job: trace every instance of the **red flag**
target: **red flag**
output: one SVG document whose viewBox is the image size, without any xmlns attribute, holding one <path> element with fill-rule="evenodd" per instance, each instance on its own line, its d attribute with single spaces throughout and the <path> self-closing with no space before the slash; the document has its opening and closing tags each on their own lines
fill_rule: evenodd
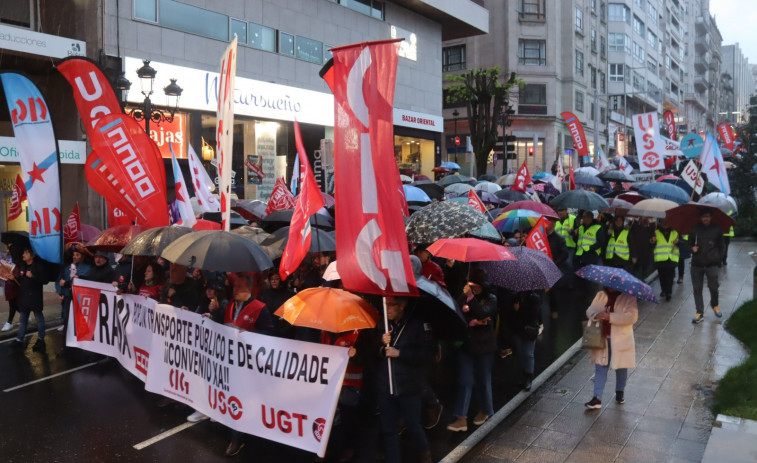
<svg viewBox="0 0 757 463">
<path fill-rule="evenodd" d="M 546 228 L 550 221 L 543 216 L 540 218 L 526 237 L 526 247 L 540 251 L 552 258 L 551 250 L 548 241 Z"/>
<path fill-rule="evenodd" d="M 10 203 L 8 221 L 13 220 L 20 216 L 23 211 L 22 202 L 27 199 L 25 187 L 20 175 L 17 175 L 15 184 L 14 185 Z"/>
<path fill-rule="evenodd" d="M 410 261 L 401 208 L 405 199 L 394 156 L 393 107 L 399 43 L 395 40 L 387 40 L 333 48 L 333 66 L 322 74 L 334 93 L 336 121 L 334 133 L 335 167 L 336 225 L 339 231 L 337 238 L 337 266 L 345 288 L 351 291 L 387 295 L 416 295 L 417 291 Z"/>
<path fill-rule="evenodd" d="M 71 57 L 63 60 L 56 67 L 73 88 L 74 92 L 74 98 L 86 131 L 90 139 L 93 137 L 96 125 L 101 117 L 114 113 L 122 113 L 120 105 L 112 86 L 100 68 L 93 62 L 85 58 Z"/>
<path fill-rule="evenodd" d="M 572 157 L 570 158 L 569 167 L 569 190 L 575 190 L 576 188 L 575 178 L 574 173 L 572 162 Z"/>
<path fill-rule="evenodd" d="M 572 112 L 563 112 L 561 114 L 567 125 L 573 139 L 575 148 L 578 152 L 580 156 L 589 156 L 588 145 L 581 122 Z"/>
<path fill-rule="evenodd" d="M 518 171 L 514 182 L 509 189 L 517 191 L 526 192 L 526 186 L 532 183 L 527 164 L 524 160 L 524 162 Z"/>
<path fill-rule="evenodd" d="M 724 122 L 718 125 L 718 131 L 722 140 L 724 144 L 729 150 L 733 150 L 735 138 L 735 136 L 733 132 L 733 128 L 727 123 Z"/>
<path fill-rule="evenodd" d="M 168 226 L 169 222 L 166 195 L 165 170 L 162 157 L 157 146 L 147 135 L 143 128 L 133 119 L 122 114 L 112 114 L 101 118 L 90 140 L 93 150 L 87 158 L 85 172 L 89 185 L 103 196 L 111 205 L 119 208 L 131 219 L 135 220 L 140 225 L 147 227 Z"/>
<path fill-rule="evenodd" d="M 133 223 L 121 210 L 116 207 L 109 207 L 106 201 L 106 208 L 108 212 L 108 226 L 113 227 L 123 225 L 132 225 Z"/>
<path fill-rule="evenodd" d="M 266 214 L 279 210 L 285 210 L 295 208 L 295 198 L 290 191 L 289 191 L 283 178 L 278 178 L 273 189 L 267 204 L 266 210 Z"/>
<path fill-rule="evenodd" d="M 73 294 L 75 331 L 78 341 L 93 341 L 94 337 L 97 317 L 101 290 L 87 287 L 74 286 L 73 288 Z"/>
<path fill-rule="evenodd" d="M 298 123 L 295 119 L 294 124 L 295 141 L 300 162 L 305 171 L 300 193 L 296 201 L 290 225 L 289 236 L 281 261 L 279 272 L 281 279 L 284 280 L 297 269 L 305 256 L 309 252 L 311 243 L 311 235 L 310 216 L 314 214 L 324 206 L 324 201 L 303 146 Z"/>
<path fill-rule="evenodd" d="M 476 209 L 480 211 L 481 213 L 486 214 L 487 210 L 485 206 L 479 197 L 475 192 L 475 191 L 471 189 L 468 195 L 468 204 L 472 206 Z"/>
<path fill-rule="evenodd" d="M 64 240 L 64 245 L 73 242 L 80 241 L 81 226 L 78 202 L 77 201 L 71 214 L 67 220 L 63 230 Z"/>
<path fill-rule="evenodd" d="M 674 116 L 672 111 L 666 111 L 663 116 L 666 124 L 670 139 L 675 141 L 677 138 L 675 120 Z"/>
</svg>

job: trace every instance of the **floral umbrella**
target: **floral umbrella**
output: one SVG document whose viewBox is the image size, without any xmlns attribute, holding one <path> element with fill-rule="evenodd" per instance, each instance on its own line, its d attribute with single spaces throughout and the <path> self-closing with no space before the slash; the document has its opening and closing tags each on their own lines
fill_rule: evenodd
<svg viewBox="0 0 757 463">
<path fill-rule="evenodd" d="M 451 238 L 458 237 L 478 229 L 488 223 L 485 216 L 467 203 L 450 201 L 434 202 L 415 213 L 407 220 L 406 229 L 408 241 L 415 243 L 432 243 L 441 238 Z"/>
<path fill-rule="evenodd" d="M 575 272 L 577 276 L 593 282 L 598 283 L 605 287 L 613 288 L 621 292 L 632 296 L 638 299 L 656 303 L 657 299 L 651 287 L 625 270 L 619 268 L 594 265 L 588 265 Z"/>
</svg>

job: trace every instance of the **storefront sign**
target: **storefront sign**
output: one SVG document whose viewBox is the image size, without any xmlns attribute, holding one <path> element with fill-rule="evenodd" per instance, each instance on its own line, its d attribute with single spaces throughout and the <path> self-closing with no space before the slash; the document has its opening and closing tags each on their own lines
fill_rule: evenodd
<svg viewBox="0 0 757 463">
<path fill-rule="evenodd" d="M 86 148 L 86 143 L 82 141 L 58 140 L 60 162 L 64 164 L 85 164 L 87 155 Z M 12 162 L 19 163 L 19 151 L 14 137 L 0 137 L 0 163 Z"/>
<path fill-rule="evenodd" d="M 253 199 L 268 200 L 272 193 L 277 178 L 275 174 L 276 148 L 276 137 L 278 124 L 263 122 L 255 124 L 255 156 L 248 155 L 247 159 L 256 169 L 246 166 L 248 182 L 257 185 Z"/>
<path fill-rule="evenodd" d="M 4 25 L 0 25 L 0 49 L 5 49 L 38 55 L 56 58 L 65 58 L 71 56 L 86 56 L 86 43 L 82 41 L 32 31 L 25 29 Z"/>
<path fill-rule="evenodd" d="M 402 109 L 394 108 L 394 112 L 393 117 L 395 125 L 437 132 L 443 132 L 443 118 L 439 116 L 434 116 L 427 114 L 410 111 Z"/>
<path fill-rule="evenodd" d="M 187 154 L 188 150 L 186 133 L 187 121 L 187 115 L 184 113 L 176 113 L 172 122 L 163 121 L 159 124 L 151 123 L 150 128 L 150 137 L 157 145 L 163 158 L 170 159 L 171 155 L 169 148 L 169 142 L 173 144 L 174 153 L 177 159 L 187 159 Z M 126 109 L 127 113 L 131 108 Z"/>
</svg>

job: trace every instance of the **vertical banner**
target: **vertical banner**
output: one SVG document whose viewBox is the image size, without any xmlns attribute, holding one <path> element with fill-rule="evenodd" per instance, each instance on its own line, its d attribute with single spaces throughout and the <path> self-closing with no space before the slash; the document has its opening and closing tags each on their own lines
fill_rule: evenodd
<svg viewBox="0 0 757 463">
<path fill-rule="evenodd" d="M 579 119 L 571 112 L 563 112 L 561 114 L 567 125 L 574 142 L 574 147 L 578 152 L 579 156 L 584 157 L 589 155 L 588 145 L 582 125 Z"/>
<path fill-rule="evenodd" d="M 728 195 L 730 194 L 730 186 L 729 181 L 725 167 L 724 161 L 716 140 L 708 131 L 705 137 L 704 147 L 700 156 L 701 169 L 701 173 L 707 175 L 707 180 L 722 192 Z"/>
<path fill-rule="evenodd" d="M 220 204 L 218 198 L 212 193 L 215 188 L 215 185 L 202 164 L 190 143 L 188 147 L 188 157 L 193 187 L 198 204 L 203 212 L 220 212 Z"/>
<path fill-rule="evenodd" d="M 663 155 L 665 148 L 661 139 L 659 131 L 659 122 L 657 113 L 651 112 L 650 113 L 638 114 L 633 116 L 633 126 L 635 134 L 637 152 L 640 171 L 652 171 L 665 169 Z"/>
<path fill-rule="evenodd" d="M 78 201 L 77 201 L 71 214 L 68 218 L 65 224 L 63 233 L 64 237 L 64 245 L 73 242 L 80 241 L 81 227 L 79 210 Z"/>
<path fill-rule="evenodd" d="M 665 121 L 669 136 L 670 140 L 676 141 L 677 139 L 675 120 L 675 118 L 672 111 L 666 111 L 663 116 Z"/>
<path fill-rule="evenodd" d="M 62 60 L 56 67 L 73 88 L 75 101 L 87 134 L 91 139 L 94 134 L 94 130 L 101 117 L 114 113 L 122 113 L 120 105 L 112 86 L 99 67 L 94 63 L 84 58 L 74 57 Z"/>
<path fill-rule="evenodd" d="M 735 138 L 734 132 L 732 127 L 727 123 L 724 122 L 718 125 L 718 131 L 723 142 L 726 148 L 733 150 Z"/>
<path fill-rule="evenodd" d="M 230 231 L 230 215 L 231 181 L 233 137 L 234 115 L 234 95 L 238 38 L 235 36 L 224 52 L 220 65 L 220 79 L 218 89 L 218 98 L 216 134 L 217 146 L 216 150 L 219 179 L 220 205 L 222 216 L 222 230 Z"/>
<path fill-rule="evenodd" d="M 29 232 L 31 244 L 35 254 L 47 261 L 58 264 L 62 263 L 62 242 L 61 197 L 58 148 L 48 107 L 38 88 L 27 77 L 14 73 L 6 72 L 0 74 L 17 143 L 24 184 L 29 206 Z"/>
<path fill-rule="evenodd" d="M 169 141 L 169 149 L 172 159 L 172 166 L 174 175 L 175 195 L 180 219 L 176 224 L 187 227 L 193 227 L 197 222 L 196 218 L 193 212 L 192 206 L 189 197 L 188 192 L 184 178 L 178 162 L 173 150 L 173 144 Z"/>
<path fill-rule="evenodd" d="M 338 271 L 346 288 L 352 291 L 388 295 L 416 295 L 417 291 L 410 261 L 401 207 L 404 196 L 394 155 L 393 107 L 399 43 L 396 39 L 350 45 L 333 49 L 333 66 L 321 75 L 331 84 L 335 99 L 335 126 L 334 133 L 336 210 Z"/>
<path fill-rule="evenodd" d="M 22 179 L 20 175 L 17 175 L 12 194 L 8 214 L 8 220 L 9 222 L 19 217 L 23 212 L 22 202 L 27 199 L 25 187 Z"/>
</svg>

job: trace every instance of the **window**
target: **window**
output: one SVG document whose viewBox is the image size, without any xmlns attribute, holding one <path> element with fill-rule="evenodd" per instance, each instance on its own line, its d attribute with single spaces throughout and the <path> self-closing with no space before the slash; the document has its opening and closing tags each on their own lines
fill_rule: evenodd
<svg viewBox="0 0 757 463">
<path fill-rule="evenodd" d="M 601 107 L 600 110 L 600 123 L 605 124 L 606 122 L 606 109 L 605 107 Z"/>
<path fill-rule="evenodd" d="M 633 86 L 638 89 L 640 90 L 644 90 L 645 88 L 646 82 L 644 78 L 639 72 L 635 71 L 633 71 Z"/>
<path fill-rule="evenodd" d="M 530 20 L 545 20 L 545 0 L 521 0 L 521 10 L 519 14 L 521 19 Z"/>
<path fill-rule="evenodd" d="M 519 91 L 519 104 L 528 105 L 547 105 L 546 92 L 546 84 L 527 84 Z"/>
<path fill-rule="evenodd" d="M 609 64 L 609 82 L 624 82 L 624 64 Z"/>
<path fill-rule="evenodd" d="M 134 16 L 137 18 L 153 22 L 157 22 L 157 0 L 134 0 Z M 0 17 L 2 17 L 4 23 L 7 15 L 5 11 L 5 7 L 0 7 Z"/>
<path fill-rule="evenodd" d="M 519 64 L 534 65 L 546 65 L 546 41 L 542 40 L 533 40 L 519 39 Z"/>
<path fill-rule="evenodd" d="M 159 7 L 160 25 L 170 28 L 220 40 L 229 41 L 229 20 L 228 16 L 218 13 L 189 5 L 173 0 L 160 0 Z"/>
<path fill-rule="evenodd" d="M 447 47 L 443 48 L 443 71 L 445 72 L 462 70 L 466 69 L 466 57 L 465 55 L 466 49 L 465 45 Z"/>
<path fill-rule="evenodd" d="M 644 37 L 645 33 L 645 27 L 643 21 L 641 21 L 638 17 L 634 15 L 633 18 L 633 27 L 635 32 L 643 37 Z"/>
<path fill-rule="evenodd" d="M 229 41 L 234 40 L 233 39 L 236 34 L 239 43 L 247 43 L 247 22 L 231 18 L 231 25 Z"/>
<path fill-rule="evenodd" d="M 649 43 L 653 50 L 657 49 L 658 38 L 657 37 L 651 30 L 647 30 L 647 42 Z"/>
<path fill-rule="evenodd" d="M 647 61 L 647 67 L 649 71 L 655 75 L 658 73 L 658 64 L 656 60 L 650 57 Z"/>
<path fill-rule="evenodd" d="M 609 50 L 612 51 L 631 53 L 631 41 L 630 37 L 626 34 L 620 33 L 611 33 L 608 35 L 609 41 Z"/>
<path fill-rule="evenodd" d="M 584 111 L 584 95 L 583 93 L 579 91 L 575 91 L 575 105 L 574 109 L 577 111 L 582 112 Z"/>
<path fill-rule="evenodd" d="M 300 36 L 296 36 L 296 57 L 303 60 L 317 64 L 323 64 L 323 43 L 315 40 Z"/>
<path fill-rule="evenodd" d="M 643 9 L 644 5 L 644 0 L 634 0 L 635 4 Z"/>
<path fill-rule="evenodd" d="M 589 103 L 590 113 L 590 120 L 593 121 L 594 121 L 595 117 L 595 106 L 593 103 Z"/>
<path fill-rule="evenodd" d="M 631 16 L 630 9 L 626 6 L 622 4 L 614 4 L 610 3 L 609 6 L 609 22 L 625 22 L 631 25 Z"/>
<path fill-rule="evenodd" d="M 605 36 L 600 36 L 600 55 L 601 59 L 606 59 L 606 40 Z"/>
<path fill-rule="evenodd" d="M 286 33 L 279 31 L 279 42 L 278 53 L 293 56 L 295 55 L 294 35 Z"/>
<path fill-rule="evenodd" d="M 597 12 L 597 0 L 591 0 L 591 12 L 594 14 L 598 13 Z"/>
<path fill-rule="evenodd" d="M 363 14 L 379 19 L 384 19 L 384 2 L 376 0 L 338 0 L 338 3 L 348 8 Z"/>
<path fill-rule="evenodd" d="M 599 71 L 599 77 L 600 93 L 606 93 L 606 73 L 601 71 Z"/>
<path fill-rule="evenodd" d="M 584 75 L 584 56 L 582 51 L 576 50 L 575 53 L 575 67 L 577 74 L 582 75 Z"/>
<path fill-rule="evenodd" d="M 576 8 L 575 11 L 575 27 L 577 32 L 583 33 L 583 12 L 581 8 Z"/>
<path fill-rule="evenodd" d="M 642 62 L 642 64 L 645 60 L 645 52 L 644 48 L 634 41 L 633 44 L 633 55 L 636 60 Z"/>
<path fill-rule="evenodd" d="M 600 0 L 600 14 L 599 14 L 601 22 L 606 22 L 606 6 L 605 2 Z"/>
<path fill-rule="evenodd" d="M 589 68 L 591 86 L 592 90 L 597 88 L 597 72 L 596 68 L 590 65 Z"/>
<path fill-rule="evenodd" d="M 249 45 L 254 48 L 271 52 L 276 52 L 276 31 L 272 28 L 253 23 L 249 23 Z"/>
<path fill-rule="evenodd" d="M 659 15 L 658 14 L 657 9 L 653 6 L 651 2 L 650 1 L 647 5 L 647 13 L 649 21 L 653 24 L 658 24 Z"/>
<path fill-rule="evenodd" d="M 591 40 L 591 51 L 594 53 L 598 52 L 597 51 L 597 37 L 596 30 L 592 29 L 590 34 Z"/>
</svg>

